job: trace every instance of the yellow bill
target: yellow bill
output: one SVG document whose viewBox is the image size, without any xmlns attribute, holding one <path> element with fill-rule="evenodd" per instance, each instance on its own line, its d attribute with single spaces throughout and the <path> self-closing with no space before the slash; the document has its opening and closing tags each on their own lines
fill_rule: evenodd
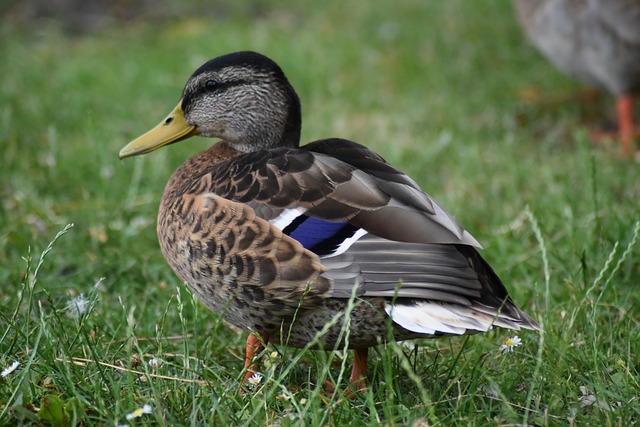
<svg viewBox="0 0 640 427">
<path fill-rule="evenodd" d="M 119 153 L 119 158 L 122 159 L 137 155 L 145 154 L 167 145 L 171 144 L 198 134 L 196 127 L 188 124 L 185 120 L 180 101 L 170 114 L 159 124 L 149 131 L 128 144 Z"/>
</svg>

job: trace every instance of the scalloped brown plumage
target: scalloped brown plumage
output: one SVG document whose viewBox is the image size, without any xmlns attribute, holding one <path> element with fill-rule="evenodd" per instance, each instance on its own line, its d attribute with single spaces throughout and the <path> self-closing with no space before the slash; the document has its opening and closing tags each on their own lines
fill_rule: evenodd
<svg viewBox="0 0 640 427">
<path fill-rule="evenodd" d="M 174 172 L 166 187 L 159 209 L 158 232 L 161 250 L 176 274 L 189 285 L 206 306 L 229 322 L 250 332 L 247 342 L 246 378 L 257 368 L 253 358 L 269 341 L 302 348 L 317 337 L 320 348 L 332 349 L 346 344 L 357 351 L 351 378 L 359 387 L 364 385 L 367 349 L 388 339 L 390 324 L 395 340 L 485 331 L 493 327 L 540 329 L 536 323 L 514 305 L 500 280 L 476 251 L 477 241 L 411 179 L 362 145 L 340 139 L 327 139 L 299 147 L 300 115 L 299 99 L 278 66 L 266 57 L 250 52 L 241 52 L 214 59 L 196 71 L 188 81 L 179 105 L 160 125 L 122 149 L 120 158 L 145 153 L 197 133 L 223 140 L 189 159 Z M 349 312 L 349 322 L 336 321 Z"/>
</svg>

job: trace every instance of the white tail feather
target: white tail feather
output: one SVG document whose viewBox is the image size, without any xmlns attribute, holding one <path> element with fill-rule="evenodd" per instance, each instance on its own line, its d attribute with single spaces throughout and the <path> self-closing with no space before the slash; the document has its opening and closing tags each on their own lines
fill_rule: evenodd
<svg viewBox="0 0 640 427">
<path fill-rule="evenodd" d="M 493 325 L 506 327 L 510 329 L 518 329 L 513 325 L 503 326 L 496 316 L 490 316 L 485 313 L 477 312 L 471 307 L 465 308 L 448 304 L 429 302 L 422 302 L 414 305 L 392 304 L 386 304 L 385 310 L 395 323 L 412 332 L 434 335 L 435 332 L 460 335 L 465 334 L 467 330 L 480 331 L 484 332 L 490 330 Z"/>
</svg>

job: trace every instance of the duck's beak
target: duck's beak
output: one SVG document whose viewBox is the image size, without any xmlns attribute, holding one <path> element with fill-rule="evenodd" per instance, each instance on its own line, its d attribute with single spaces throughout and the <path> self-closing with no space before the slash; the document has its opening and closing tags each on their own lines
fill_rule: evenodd
<svg viewBox="0 0 640 427">
<path fill-rule="evenodd" d="M 174 143 L 192 136 L 198 134 L 196 126 L 187 124 L 182 109 L 182 101 L 180 101 L 170 114 L 160 123 L 155 127 L 149 131 L 128 144 L 119 153 L 120 159 L 137 155 L 145 154 L 172 143 Z"/>
</svg>

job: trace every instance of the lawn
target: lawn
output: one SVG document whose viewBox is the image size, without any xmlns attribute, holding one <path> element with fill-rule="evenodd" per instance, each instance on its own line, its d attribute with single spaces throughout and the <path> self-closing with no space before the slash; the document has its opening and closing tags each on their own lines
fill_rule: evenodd
<svg viewBox="0 0 640 427">
<path fill-rule="evenodd" d="M 217 16 L 214 10 L 173 19 L 118 22 L 91 33 L 68 34 L 55 22 L 16 23 L 5 16 L 0 27 L 0 364 L 0 424 L 5 425 L 318 425 L 631 425 L 640 422 L 640 235 L 640 173 L 637 162 L 618 158 L 614 142 L 593 146 L 588 131 L 613 117 L 614 103 L 608 95 L 595 95 L 557 71 L 524 40 L 507 0 L 388 2 L 384 4 L 300 1 L 288 9 L 266 1 L 233 3 Z M 212 143 L 200 137 L 132 160 L 118 161 L 118 149 L 162 119 L 177 102 L 186 79 L 203 61 L 227 52 L 257 50 L 278 61 L 297 90 L 303 103 L 303 142 L 337 136 L 364 143 L 411 176 L 484 244 L 483 255 L 500 275 L 517 305 L 541 323 L 544 333 L 520 332 L 522 344 L 507 354 L 499 348 L 514 333 L 498 329 L 487 334 L 383 345 L 370 352 L 369 389 L 352 397 L 346 392 L 350 355 L 270 347 L 262 361 L 263 379 L 250 393 L 240 394 L 243 347 L 247 336 L 219 319 L 196 301 L 163 260 L 156 240 L 155 223 L 161 193 L 172 171 L 188 157 Z M 319 384 L 324 377 L 338 382 L 338 391 L 330 397 Z M 145 405 L 150 412 L 128 421 L 126 415 Z"/>
</svg>

